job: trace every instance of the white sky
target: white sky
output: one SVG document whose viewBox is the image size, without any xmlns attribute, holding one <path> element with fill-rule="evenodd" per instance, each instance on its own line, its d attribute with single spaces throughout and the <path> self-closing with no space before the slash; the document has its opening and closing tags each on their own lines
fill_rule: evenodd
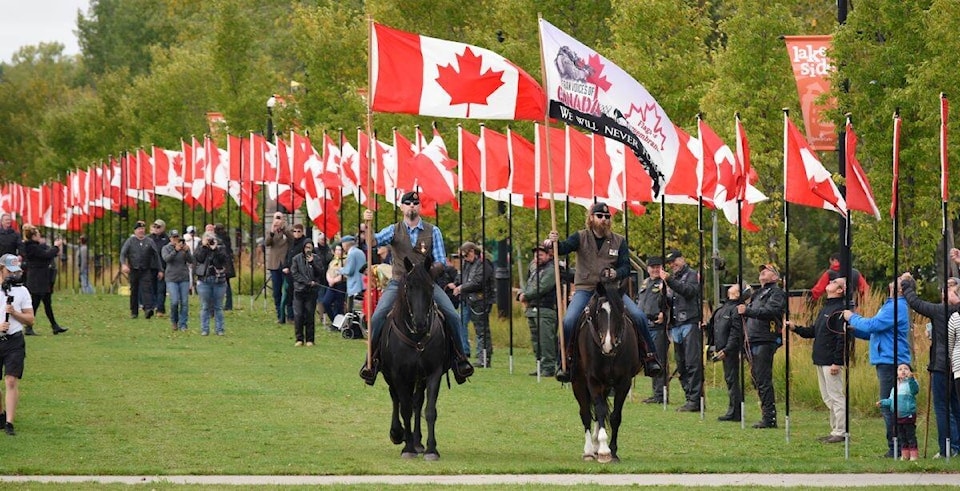
<svg viewBox="0 0 960 491">
<path fill-rule="evenodd" d="M 0 61 L 10 62 L 13 53 L 23 46 L 55 41 L 65 44 L 64 54 L 78 54 L 80 50 L 75 32 L 77 12 L 79 8 L 86 15 L 89 5 L 89 0 L 0 0 Z"/>
</svg>

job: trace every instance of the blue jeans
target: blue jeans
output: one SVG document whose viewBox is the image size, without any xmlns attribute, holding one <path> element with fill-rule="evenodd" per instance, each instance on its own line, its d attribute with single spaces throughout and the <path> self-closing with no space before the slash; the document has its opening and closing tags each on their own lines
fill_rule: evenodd
<svg viewBox="0 0 960 491">
<path fill-rule="evenodd" d="M 188 309 L 189 299 L 189 280 L 185 280 L 180 282 L 166 281 L 166 287 L 170 294 L 170 317 L 171 323 L 181 330 L 187 330 Z"/>
<path fill-rule="evenodd" d="M 232 285 L 229 278 L 228 278 L 225 284 L 226 288 L 225 291 L 225 295 L 224 310 L 233 310 L 233 294 Z"/>
<path fill-rule="evenodd" d="M 897 379 L 897 364 L 879 364 L 875 366 L 878 378 L 880 399 L 884 399 L 889 397 Z M 881 412 L 885 421 L 886 431 L 886 437 L 889 451 L 893 452 L 893 439 L 896 434 L 895 429 L 895 420 L 892 416 L 892 411 L 885 406 L 881 406 Z M 903 442 L 899 442 L 901 446 Z"/>
<path fill-rule="evenodd" d="M 570 342 L 580 317 L 594 293 L 594 291 L 586 290 L 576 290 L 573 295 L 563 319 L 564 342 L 567 347 L 571 347 Z M 625 294 L 623 294 L 624 307 L 628 314 L 632 319 L 638 335 L 646 344 L 648 352 L 651 352 L 656 348 L 649 330 L 646 316 L 639 308 L 634 301 Z M 641 352 L 641 359 L 645 357 Z"/>
<path fill-rule="evenodd" d="M 949 421 L 949 436 L 954 453 L 960 450 L 960 402 L 958 402 L 958 395 L 955 390 L 951 389 L 953 397 L 949 409 L 949 420 L 947 416 L 948 408 L 947 398 L 948 394 L 947 384 L 953 384 L 953 376 L 942 372 L 931 372 L 931 382 L 932 399 L 937 423 L 939 452 L 942 457 L 946 455 L 945 447 L 948 434 L 947 426 Z"/>
<path fill-rule="evenodd" d="M 165 313 L 166 291 L 166 282 L 157 278 L 154 275 L 155 286 L 154 307 L 157 311 L 161 313 Z"/>
<path fill-rule="evenodd" d="M 379 301 L 371 319 L 371 329 L 372 335 L 371 342 L 376 342 L 389 312 L 397 298 L 399 283 L 395 280 L 390 280 L 383 290 Z M 448 328 L 452 335 L 455 345 L 463 346 L 463 341 L 460 336 L 460 316 L 449 298 L 438 285 L 433 284 L 433 299 L 443 314 Z"/>
<path fill-rule="evenodd" d="M 470 309 L 466 304 L 466 302 L 461 302 L 460 307 L 460 330 L 459 335 L 463 342 L 463 349 L 465 356 L 469 357 L 471 352 L 470 348 L 468 327 L 471 317 L 471 313 Z"/>
<path fill-rule="evenodd" d="M 218 334 L 222 334 L 224 330 L 223 302 L 226 291 L 226 283 L 218 283 L 204 280 L 199 282 L 197 286 L 201 302 L 201 333 L 209 334 L 210 317 L 215 317 L 215 329 Z"/>
<path fill-rule="evenodd" d="M 269 270 L 269 276 L 272 287 L 272 294 L 278 321 L 286 321 L 286 317 L 282 302 L 283 297 L 284 275 L 281 269 Z"/>
<path fill-rule="evenodd" d="M 95 293 L 95 292 L 89 281 L 89 270 L 85 271 L 80 271 L 79 276 L 81 287 L 81 293 L 86 294 L 91 294 Z"/>
</svg>

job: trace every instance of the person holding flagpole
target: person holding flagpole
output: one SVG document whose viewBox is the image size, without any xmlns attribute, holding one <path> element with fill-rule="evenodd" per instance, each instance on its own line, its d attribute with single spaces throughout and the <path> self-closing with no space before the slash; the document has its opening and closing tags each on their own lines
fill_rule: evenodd
<svg viewBox="0 0 960 491">
<path fill-rule="evenodd" d="M 578 261 L 574 276 L 575 291 L 563 319 L 563 335 L 567 353 L 571 353 L 573 333 L 582 314 L 600 281 L 615 281 L 625 279 L 630 273 L 629 250 L 626 238 L 611 231 L 611 212 L 607 204 L 599 202 L 592 206 L 586 220 L 586 228 L 576 232 L 563 241 L 559 241 L 559 233 L 555 230 L 550 232 L 543 246 L 550 249 L 556 242 L 560 256 L 578 251 Z M 646 315 L 628 295 L 623 294 L 624 306 L 632 321 L 638 335 L 639 351 L 643 355 L 645 375 L 652 377 L 658 375 L 662 369 L 654 351 L 655 346 L 649 330 Z M 570 382 L 572 369 L 568 364 L 565 370 L 561 369 L 555 376 L 559 382 Z"/>
</svg>

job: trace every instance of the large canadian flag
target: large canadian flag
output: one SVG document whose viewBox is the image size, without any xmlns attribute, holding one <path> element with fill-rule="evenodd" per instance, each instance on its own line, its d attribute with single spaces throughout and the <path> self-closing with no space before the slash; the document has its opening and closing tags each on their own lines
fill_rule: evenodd
<svg viewBox="0 0 960 491">
<path fill-rule="evenodd" d="M 814 154 L 807 141 L 785 113 L 784 119 L 785 201 L 800 205 L 831 210 L 846 216 L 847 210 L 846 204 L 831 176 Z"/>
<path fill-rule="evenodd" d="M 372 110 L 377 111 L 457 118 L 523 120 L 542 120 L 545 115 L 545 94 L 539 84 L 528 74 L 506 59 L 492 51 L 462 43 L 437 39 L 397 30 L 375 23 L 372 30 L 371 53 Z"/>
</svg>

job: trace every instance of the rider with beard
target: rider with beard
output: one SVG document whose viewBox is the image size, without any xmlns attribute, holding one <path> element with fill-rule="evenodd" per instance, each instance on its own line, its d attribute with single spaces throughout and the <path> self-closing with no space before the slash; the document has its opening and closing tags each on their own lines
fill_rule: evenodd
<svg viewBox="0 0 960 491">
<path fill-rule="evenodd" d="M 594 203 L 586 219 L 586 228 L 573 234 L 563 241 L 559 241 L 558 231 L 551 231 L 543 246 L 551 249 L 554 241 L 558 244 L 558 253 L 562 255 L 577 251 L 578 259 L 574 279 L 576 289 L 563 319 L 564 340 L 567 348 L 567 354 L 571 352 L 573 334 L 578 322 L 598 283 L 622 280 L 630 275 L 629 252 L 626 238 L 611 231 L 611 211 L 605 203 Z M 645 374 L 652 377 L 662 370 L 653 351 L 654 344 L 648 328 L 646 316 L 629 296 L 624 293 L 623 298 L 625 308 L 630 317 L 637 332 L 639 351 L 643 357 Z M 567 383 L 570 379 L 569 367 L 567 371 L 561 370 L 557 372 L 556 379 Z"/>
<path fill-rule="evenodd" d="M 435 265 L 443 266 L 446 256 L 440 228 L 420 219 L 420 198 L 418 192 L 407 192 L 401 198 L 402 221 L 384 228 L 374 236 L 375 246 L 390 245 L 393 251 L 392 278 L 384 290 L 371 319 L 371 345 L 374 349 L 372 366 L 367 367 L 365 362 L 359 374 L 368 385 L 373 385 L 377 376 L 380 334 L 387 317 L 396 299 L 400 280 L 406 275 L 405 258 L 413 264 L 422 264 L 427 257 L 432 258 Z M 434 301 L 442 312 L 445 320 L 446 335 L 451 341 L 452 364 L 457 382 L 462 384 L 472 374 L 474 369 L 462 352 L 462 341 L 459 336 L 460 328 L 460 317 L 449 298 L 435 282 L 433 288 Z M 364 211 L 364 221 L 373 220 L 373 212 L 369 209 Z"/>
</svg>

